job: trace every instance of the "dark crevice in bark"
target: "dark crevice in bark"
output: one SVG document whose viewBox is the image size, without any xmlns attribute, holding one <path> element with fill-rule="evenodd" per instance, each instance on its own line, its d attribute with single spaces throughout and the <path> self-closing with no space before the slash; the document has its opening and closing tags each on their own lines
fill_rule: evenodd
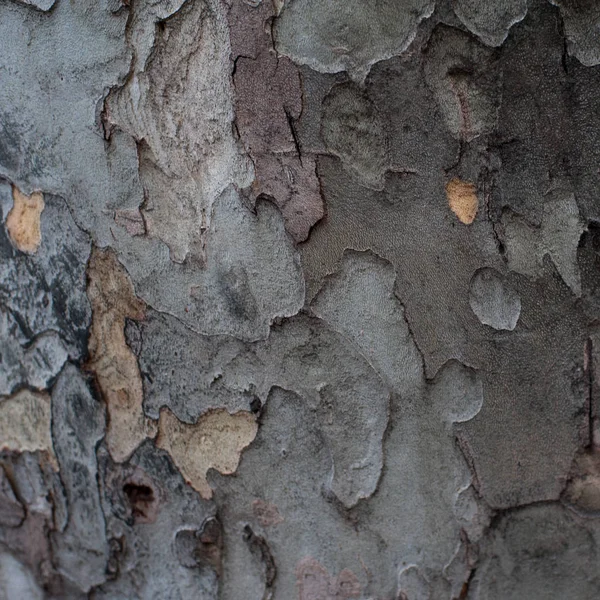
<svg viewBox="0 0 600 600">
<path fill-rule="evenodd" d="M 593 392 L 594 380 L 593 347 L 592 337 L 590 337 L 585 341 L 584 354 L 584 370 L 586 390 L 588 437 L 586 448 L 590 451 L 595 445 L 594 433 L 596 416 L 595 416 Z"/>
<path fill-rule="evenodd" d="M 267 542 L 264 537 L 255 534 L 250 525 L 245 525 L 243 535 L 244 539 L 248 546 L 251 552 L 255 557 L 262 564 L 264 571 L 265 593 L 262 600 L 270 600 L 273 598 L 275 582 L 277 574 L 277 570 L 275 560 Z"/>
<path fill-rule="evenodd" d="M 302 152 L 301 147 L 297 133 L 295 123 L 293 117 L 289 112 L 284 106 L 284 110 L 291 134 L 293 139 L 296 152 L 300 162 L 300 165 L 303 166 L 302 159 Z"/>
</svg>

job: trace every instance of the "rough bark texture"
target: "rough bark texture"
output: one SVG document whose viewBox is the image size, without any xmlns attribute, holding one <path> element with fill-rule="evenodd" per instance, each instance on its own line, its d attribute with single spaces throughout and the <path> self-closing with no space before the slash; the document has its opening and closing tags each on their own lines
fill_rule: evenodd
<svg viewBox="0 0 600 600">
<path fill-rule="evenodd" d="M 4 0 L 0 7 L 0 599 L 158 600 L 597 600 L 600 588 L 600 2 L 585 0 Z"/>
</svg>

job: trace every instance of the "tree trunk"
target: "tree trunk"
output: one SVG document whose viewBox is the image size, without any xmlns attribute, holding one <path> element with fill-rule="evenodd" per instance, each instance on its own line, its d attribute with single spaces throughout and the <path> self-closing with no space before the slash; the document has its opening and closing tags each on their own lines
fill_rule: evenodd
<svg viewBox="0 0 600 600">
<path fill-rule="evenodd" d="M 0 599 L 193 600 L 591 600 L 600 598 L 600 426 L 598 422 L 600 319 L 600 2 L 584 0 L 4 0 L 0 10 Z"/>
</svg>

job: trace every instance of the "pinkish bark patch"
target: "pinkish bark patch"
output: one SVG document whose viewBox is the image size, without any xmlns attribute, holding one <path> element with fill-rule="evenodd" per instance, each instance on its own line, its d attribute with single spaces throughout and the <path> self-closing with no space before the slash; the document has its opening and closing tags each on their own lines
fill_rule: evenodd
<svg viewBox="0 0 600 600">
<path fill-rule="evenodd" d="M 253 501 L 252 506 L 253 513 L 257 520 L 263 527 L 274 526 L 284 521 L 276 505 L 257 499 Z"/>
<path fill-rule="evenodd" d="M 314 558 L 306 557 L 299 562 L 296 569 L 297 584 L 299 591 L 299 600 L 344 600 L 360 596 L 361 592 L 360 582 L 351 570 L 343 569 L 336 578 L 330 576 L 327 570 Z"/>
<path fill-rule="evenodd" d="M 272 43 L 270 23 L 275 14 L 272 1 L 266 0 L 255 8 L 243 2 L 233 2 L 229 14 L 232 55 L 235 64 L 233 76 L 235 94 L 236 122 L 241 139 L 254 162 L 256 175 L 251 191 L 254 200 L 262 195 L 268 196 L 281 210 L 287 230 L 297 242 L 305 240 L 314 224 L 323 217 L 324 210 L 314 156 L 302 155 L 295 136 L 294 123 L 302 113 L 302 89 L 299 71 L 289 59 L 277 56 Z"/>
<path fill-rule="evenodd" d="M 146 229 L 142 214 L 139 209 L 117 209 L 115 213 L 114 219 L 117 224 L 125 228 L 129 235 L 134 236 L 146 235 Z"/>
</svg>

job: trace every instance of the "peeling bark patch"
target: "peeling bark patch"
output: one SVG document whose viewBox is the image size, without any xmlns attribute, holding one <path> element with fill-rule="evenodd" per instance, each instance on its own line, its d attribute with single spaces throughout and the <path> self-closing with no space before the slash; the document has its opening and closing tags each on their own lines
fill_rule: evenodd
<svg viewBox="0 0 600 600">
<path fill-rule="evenodd" d="M 133 286 L 125 270 L 111 251 L 97 249 L 92 253 L 88 269 L 88 295 L 92 308 L 92 323 L 89 342 L 90 359 L 88 366 L 95 374 L 100 389 L 107 404 L 109 419 L 106 442 L 112 457 L 119 462 L 126 460 L 144 438 L 155 436 L 156 424 L 144 416 L 142 408 L 143 388 L 137 359 L 127 344 L 124 331 L 126 318 L 141 319 L 144 315 L 144 304 L 135 295 Z"/>
<path fill-rule="evenodd" d="M 132 237 L 123 230 L 115 232 L 127 250 L 119 255 L 119 259 L 126 268 L 140 297 L 155 309 L 175 316 L 196 332 L 209 335 L 224 334 L 247 340 L 265 339 L 268 335 L 270 324 L 274 318 L 295 315 L 304 303 L 304 283 L 298 255 L 284 226 L 280 211 L 270 202 L 257 202 L 253 211 L 246 205 L 237 190 L 232 186 L 219 197 L 213 206 L 211 226 L 206 232 L 205 262 L 190 260 L 183 264 L 172 264 L 166 246 L 159 241 L 140 236 Z"/>
<path fill-rule="evenodd" d="M 334 87 L 324 101 L 321 125 L 321 134 L 328 151 L 341 160 L 345 168 L 359 178 L 360 182 L 367 187 L 377 190 L 383 189 L 385 173 L 389 166 L 388 149 L 388 140 L 385 124 L 373 102 L 353 83 L 344 83 Z"/>
<path fill-rule="evenodd" d="M 374 63 L 402 53 L 414 38 L 419 22 L 433 12 L 435 2 L 431 0 L 405 0 L 401 2 L 377 2 L 366 4 L 360 0 L 333 0 L 324 3 L 317 0 L 290 0 L 285 3 L 275 24 L 275 30 L 278 52 L 291 57 L 296 63 L 305 64 L 318 71 L 325 73 L 332 73 L 346 70 L 355 81 L 363 81 Z"/>
<path fill-rule="evenodd" d="M 229 68 L 230 45 L 225 24 L 225 6 L 219 1 L 212 0 L 189 2 L 177 1 L 167 3 L 145 3 L 134 6 L 130 37 L 136 62 L 124 87 L 114 89 L 107 98 L 105 115 L 109 128 L 118 127 L 144 144 L 139 144 L 140 180 L 146 200 L 143 210 L 149 236 L 162 240 L 170 248 L 170 257 L 174 262 L 183 263 L 188 256 L 197 260 L 204 259 L 205 232 L 211 225 L 212 205 L 231 183 L 243 187 L 250 183 L 252 168 L 233 135 L 233 102 Z M 129 228 L 138 231 L 141 227 L 130 222 Z"/>
<path fill-rule="evenodd" d="M 3 227 L 0 227 L 0 394 L 8 395 L 23 387 L 47 388 L 68 357 L 76 362 L 85 350 L 91 313 L 85 290 L 85 271 L 90 252 L 90 238 L 80 230 L 73 220 L 65 202 L 56 196 L 45 195 L 43 217 L 41 221 L 41 244 L 36 254 L 27 254 L 14 250 Z M 0 202 L 4 217 L 13 203 L 11 186 L 0 182 Z"/>
<path fill-rule="evenodd" d="M 22 390 L 13 396 L 0 400 L 0 450 L 6 450 L 20 453 L 40 451 L 45 452 L 56 469 L 57 467 L 51 436 L 51 410 L 50 397 L 46 394 L 32 392 L 28 390 Z"/>
<path fill-rule="evenodd" d="M 98 486 L 98 475 L 96 450 L 105 433 L 105 413 L 103 404 L 92 396 L 85 378 L 74 365 L 68 364 L 64 368 L 52 391 L 52 435 L 55 451 L 60 467 L 61 488 L 65 496 L 65 526 L 51 536 L 53 561 L 59 572 L 86 592 L 105 581 L 109 552 L 105 526 L 105 516 L 102 510 Z"/>
<path fill-rule="evenodd" d="M 597 527 L 592 520 L 581 518 L 558 503 L 529 506 L 511 511 L 499 518 L 491 532 L 481 545 L 477 579 L 473 597 L 489 600 L 524 599 L 557 599 L 569 598 L 588 599 L 597 598 L 599 586 L 597 548 Z"/>
<path fill-rule="evenodd" d="M 219 561 L 220 548 L 218 523 L 213 523 L 216 510 L 214 502 L 205 502 L 185 481 L 169 456 L 151 441 L 146 439 L 125 464 L 115 464 L 103 444 L 98 450 L 99 477 L 105 518 L 105 531 L 111 547 L 109 562 L 112 577 L 92 595 L 100 600 L 111 600 L 115 598 L 156 598 L 190 600 L 197 598 L 217 599 L 218 576 L 215 572 Z M 131 500 L 144 511 L 147 518 L 152 516 L 153 508 L 146 503 L 143 507 L 139 500 L 149 500 L 149 490 L 143 488 L 152 488 L 152 496 L 159 506 L 155 522 L 142 522 L 142 515 L 132 515 Z M 129 483 L 136 487 L 127 487 L 128 495 L 122 490 Z"/>
<path fill-rule="evenodd" d="M 528 5 L 528 0 L 504 0 L 500 2 L 490 2 L 486 0 L 454 0 L 453 9 L 464 25 L 487 45 L 492 46 L 499 46 L 505 41 L 511 27 L 523 19 L 527 13 Z"/>
<path fill-rule="evenodd" d="M 440 26 L 434 31 L 428 45 L 428 59 L 424 66 L 425 81 L 432 91 L 448 128 L 455 138 L 469 142 L 482 135 L 492 133 L 496 125 L 501 96 L 499 90 L 502 79 L 502 70 L 498 67 L 497 53 L 479 43 L 470 35 L 455 28 Z"/>
<path fill-rule="evenodd" d="M 592 66 L 600 64 L 600 44 L 598 36 L 598 29 L 600 22 L 600 4 L 595 0 L 548 0 L 554 5 L 559 7 L 564 24 L 566 38 L 568 43 L 569 53 L 575 56 L 584 66 Z"/>
<path fill-rule="evenodd" d="M 175 537 L 177 557 L 181 565 L 188 568 L 209 567 L 220 577 L 222 572 L 223 537 L 222 526 L 216 518 L 212 517 L 204 521 L 200 529 L 195 530 L 187 529 L 180 530 Z"/>
<path fill-rule="evenodd" d="M 49 11 L 54 5 L 56 0 L 17 0 L 24 4 L 32 6 L 42 11 Z"/>
<path fill-rule="evenodd" d="M 501 275 L 495 269 L 484 268 L 477 271 L 471 280 L 469 292 L 469 300 L 471 308 L 482 324 L 490 326 L 498 330 L 515 330 L 521 311 L 521 301 L 519 295 Z"/>
<path fill-rule="evenodd" d="M 302 111 L 302 87 L 298 68 L 288 58 L 278 57 L 274 51 L 268 22 L 275 14 L 273 5 L 269 0 L 256 7 L 240 2 L 233 3 L 228 14 L 232 51 L 235 66 L 233 76 L 237 127 L 246 149 L 253 159 L 255 168 L 255 179 L 250 190 L 254 200 L 262 194 L 272 198 L 282 212 L 286 229 L 296 242 L 305 241 L 313 225 L 323 217 L 324 211 L 314 156 L 303 155 L 296 136 L 295 123 Z"/>
<path fill-rule="evenodd" d="M 26 515 L 25 508 L 16 496 L 12 483 L 7 475 L 4 467 L 0 465 L 0 526 L 11 527 L 19 527 L 23 522 Z"/>
<path fill-rule="evenodd" d="M 558 189 L 550 191 L 544 199 L 541 227 L 537 228 L 531 227 L 523 217 L 509 210 L 503 213 L 502 220 L 508 265 L 510 269 L 531 277 L 540 277 L 543 272 L 544 257 L 549 256 L 563 280 L 575 295 L 581 295 L 581 276 L 577 259 L 577 249 L 581 235 L 585 229 L 574 194 L 568 191 Z"/>
<path fill-rule="evenodd" d="M 230 412 L 247 411 L 255 395 L 265 404 L 272 386 L 294 391 L 311 402 L 311 407 L 323 418 L 319 426 L 331 450 L 335 468 L 324 484 L 349 508 L 375 491 L 382 467 L 382 442 L 388 419 L 389 390 L 354 346 L 317 320 L 300 315 L 272 327 L 268 341 L 244 345 L 228 337 L 200 336 L 186 339 L 186 330 L 172 318 L 156 317 L 150 310 L 142 325 L 144 343 L 139 359 L 145 373 L 147 364 L 152 366 L 152 381 L 145 379 L 146 398 L 144 405 L 148 415 L 158 419 L 160 408 L 166 405 L 181 419 L 191 424 L 210 409 L 226 407 Z M 175 341 L 174 352 L 178 353 L 177 359 L 165 354 L 163 340 Z"/>
<path fill-rule="evenodd" d="M 359 597 L 361 593 L 360 582 L 350 569 L 343 569 L 336 578 L 330 576 L 326 568 L 313 558 L 308 557 L 301 560 L 298 564 L 296 570 L 297 584 L 299 592 L 298 600 L 342 600 Z"/>
<path fill-rule="evenodd" d="M 38 249 L 41 243 L 41 231 L 40 222 L 41 214 L 45 206 L 42 193 L 38 192 L 34 192 L 28 196 L 19 191 L 17 187 L 13 186 L 12 190 L 13 200 L 13 206 L 7 216 L 5 225 L 11 241 L 16 248 L 23 252 L 30 254 L 34 254 Z"/>
<path fill-rule="evenodd" d="M 14 391 L 26 386 L 42 391 L 48 388 L 52 381 L 58 374 L 69 357 L 68 349 L 64 342 L 56 331 L 48 331 L 34 338 L 26 349 L 18 342 L 18 322 L 0 309 L 0 395 L 9 395 Z M 32 282 L 15 281 L 20 288 Z"/>
<path fill-rule="evenodd" d="M 457 178 L 452 178 L 446 185 L 446 193 L 450 209 L 454 212 L 460 221 L 465 224 L 470 225 L 474 220 L 476 216 L 478 208 L 478 199 L 475 184 L 463 181 Z"/>
<path fill-rule="evenodd" d="M 167 409 L 163 409 L 160 414 L 158 437 L 156 441 L 157 446 L 168 452 L 186 480 L 197 490 L 204 499 L 211 499 L 212 490 L 206 478 L 207 471 L 212 468 L 223 474 L 233 474 L 237 468 L 242 450 L 254 440 L 259 426 L 251 413 L 243 411 L 232 414 L 222 409 L 211 411 L 200 417 L 197 423 L 193 425 L 183 423 Z"/>
</svg>

